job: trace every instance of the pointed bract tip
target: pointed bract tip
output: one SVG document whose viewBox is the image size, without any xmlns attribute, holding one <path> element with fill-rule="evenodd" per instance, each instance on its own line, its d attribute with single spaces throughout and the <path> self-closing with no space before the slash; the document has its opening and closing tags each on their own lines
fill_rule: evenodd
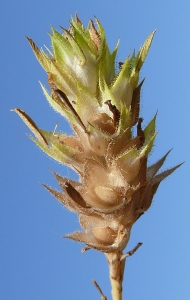
<svg viewBox="0 0 190 300">
<path fill-rule="evenodd" d="M 27 36 L 25 36 L 25 37 L 31 46 L 32 45 L 34 44 L 34 43 L 32 39 Z"/>
</svg>

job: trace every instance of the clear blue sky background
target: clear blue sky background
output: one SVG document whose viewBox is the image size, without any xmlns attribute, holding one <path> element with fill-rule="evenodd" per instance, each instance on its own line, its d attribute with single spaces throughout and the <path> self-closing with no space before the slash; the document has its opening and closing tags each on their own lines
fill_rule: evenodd
<svg viewBox="0 0 190 300">
<path fill-rule="evenodd" d="M 147 77 L 143 87 L 141 114 L 145 118 L 144 124 L 150 120 L 158 108 L 157 129 L 159 133 L 151 159 L 153 163 L 170 149 L 174 148 L 166 163 L 165 169 L 185 160 L 185 164 L 161 184 L 151 208 L 134 226 L 128 250 L 132 249 L 139 241 L 144 243 L 135 255 L 127 260 L 124 284 L 124 299 L 163 300 L 190 300 L 190 223 L 189 218 L 190 210 L 189 181 L 190 159 L 189 115 L 190 108 L 190 1 L 161 0 L 157 1 L 144 0 L 94 1 L 53 1 L 5 0 L 0 3 L 1 17 L 0 77 L 1 85 L 1 107 L 0 111 L 1 145 L 1 201 L 0 220 L 1 224 L 0 267 L 0 300 L 53 300 L 72 299 L 81 300 L 90 299 L 95 300 L 101 298 L 90 280 L 96 279 L 106 295 L 111 299 L 107 263 L 103 254 L 92 250 L 81 255 L 82 244 L 63 239 L 61 236 L 80 228 L 76 216 L 61 206 L 38 182 L 43 182 L 57 188 L 57 184 L 50 172 L 49 168 L 65 176 L 76 178 L 72 171 L 56 163 L 41 152 L 26 136 L 29 131 L 16 114 L 9 112 L 11 108 L 20 107 L 30 114 L 40 127 L 52 131 L 57 120 L 59 124 L 59 130 L 69 132 L 69 126 L 48 105 L 38 83 L 40 79 L 47 87 L 47 76 L 34 57 L 24 35 L 32 37 L 39 47 L 45 45 L 50 46 L 49 36 L 50 24 L 59 30 L 59 26 L 68 27 L 70 16 L 78 12 L 80 19 L 87 25 L 88 20 L 95 15 L 100 19 L 106 31 L 110 48 L 113 49 L 118 39 L 121 39 L 118 61 L 123 61 L 130 51 L 140 46 L 151 31 L 158 28 L 155 38 L 141 75 Z"/>
</svg>

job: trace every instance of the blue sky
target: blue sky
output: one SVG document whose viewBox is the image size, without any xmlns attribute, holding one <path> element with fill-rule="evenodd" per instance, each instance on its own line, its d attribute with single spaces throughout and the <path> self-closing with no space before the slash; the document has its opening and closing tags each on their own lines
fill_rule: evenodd
<svg viewBox="0 0 190 300">
<path fill-rule="evenodd" d="M 49 168 L 64 176 L 76 178 L 73 172 L 50 159 L 39 150 L 26 136 L 29 131 L 16 114 L 9 111 L 16 107 L 24 109 L 36 122 L 42 128 L 53 131 L 57 120 L 61 131 L 69 132 L 69 127 L 64 120 L 50 108 L 43 95 L 38 82 L 39 80 L 47 86 L 46 74 L 36 60 L 24 36 L 32 37 L 39 47 L 45 45 L 50 46 L 49 36 L 50 24 L 59 30 L 59 26 L 68 27 L 70 15 L 77 13 L 85 25 L 95 15 L 101 22 L 105 28 L 109 45 L 112 50 L 120 37 L 121 41 L 117 61 L 123 61 L 131 50 L 138 49 L 152 30 L 157 29 L 153 44 L 141 74 L 146 80 L 143 87 L 141 113 L 147 123 L 158 109 L 157 125 L 158 135 L 150 162 L 154 162 L 171 148 L 173 149 L 164 167 L 168 168 L 186 160 L 184 165 L 162 183 L 154 199 L 152 207 L 133 227 L 131 238 L 127 250 L 131 250 L 139 241 L 144 243 L 135 255 L 127 260 L 124 283 L 124 299 L 169 300 L 190 299 L 190 267 L 189 250 L 190 246 L 189 195 L 190 144 L 189 129 L 190 95 L 189 91 L 190 77 L 190 4 L 189 0 L 179 1 L 151 1 L 147 0 L 121 1 L 55 1 L 3 0 L 1 4 L 1 43 L 0 52 L 1 108 L 0 112 L 1 134 L 1 208 L 0 212 L 1 232 L 0 300 L 23 300 L 100 299 L 99 294 L 90 281 L 96 279 L 106 295 L 111 299 L 107 263 L 103 254 L 91 250 L 81 255 L 82 245 L 60 237 L 79 228 L 77 217 L 61 206 L 39 183 L 42 182 L 58 188 Z"/>
</svg>

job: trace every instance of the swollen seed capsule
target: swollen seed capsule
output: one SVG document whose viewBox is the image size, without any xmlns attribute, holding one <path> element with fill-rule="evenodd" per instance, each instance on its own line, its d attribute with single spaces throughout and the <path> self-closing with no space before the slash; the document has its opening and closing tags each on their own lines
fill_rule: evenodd
<svg viewBox="0 0 190 300">
<path fill-rule="evenodd" d="M 104 202 L 105 208 L 112 206 L 118 205 L 121 200 L 118 194 L 111 188 L 103 186 L 96 186 L 95 188 L 95 192 L 100 199 L 102 200 L 102 205 Z"/>
<path fill-rule="evenodd" d="M 92 232 L 93 232 L 93 234 L 95 238 L 100 244 L 105 245 L 109 245 L 113 244 L 115 239 L 117 235 L 117 232 L 113 230 L 109 227 L 95 227 Z"/>
</svg>

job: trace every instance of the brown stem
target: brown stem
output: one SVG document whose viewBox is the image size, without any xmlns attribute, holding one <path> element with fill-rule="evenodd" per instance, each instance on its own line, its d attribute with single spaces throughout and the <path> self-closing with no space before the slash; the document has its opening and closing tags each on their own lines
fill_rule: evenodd
<svg viewBox="0 0 190 300">
<path fill-rule="evenodd" d="M 94 280 L 92 280 L 93 283 L 99 292 L 101 296 L 101 300 L 107 300 L 107 298 L 103 293 L 100 287 L 96 281 Z"/>
<path fill-rule="evenodd" d="M 140 246 L 142 246 L 143 243 L 139 242 L 132 250 L 121 256 L 121 260 L 125 259 L 130 256 L 131 256 L 137 251 Z"/>
</svg>

